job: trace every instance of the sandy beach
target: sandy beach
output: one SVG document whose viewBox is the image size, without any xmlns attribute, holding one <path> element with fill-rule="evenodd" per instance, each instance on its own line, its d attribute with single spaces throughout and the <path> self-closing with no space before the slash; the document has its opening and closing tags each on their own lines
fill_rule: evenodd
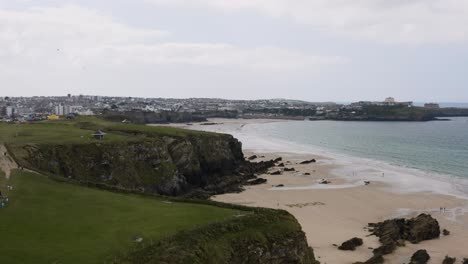
<svg viewBox="0 0 468 264">
<path fill-rule="evenodd" d="M 417 244 L 406 243 L 405 247 L 398 248 L 393 254 L 385 256 L 386 263 L 398 264 L 408 263 L 411 256 L 417 249 L 426 249 L 431 257 L 430 263 L 441 263 L 446 255 L 457 258 L 459 264 L 464 257 L 468 259 L 468 215 L 466 214 L 468 202 L 464 197 L 425 191 L 411 192 L 409 188 L 398 188 L 401 178 L 389 179 L 388 172 L 381 171 L 371 163 L 364 169 L 361 163 L 358 168 L 351 162 L 343 162 L 336 158 L 301 151 L 291 152 L 268 151 L 249 148 L 248 144 L 244 149 L 246 157 L 254 154 L 260 157 L 254 161 L 265 160 L 282 157 L 286 168 L 294 168 L 296 171 L 283 171 L 281 175 L 258 175 L 268 180 L 266 184 L 246 187 L 243 193 L 218 195 L 212 198 L 213 200 L 243 205 L 285 209 L 297 218 L 307 236 L 308 241 L 321 263 L 336 264 L 364 261 L 372 256 L 372 249 L 380 246 L 377 238 L 369 235 L 366 227 L 369 222 L 377 222 L 396 217 L 414 217 L 423 212 L 429 213 L 439 221 L 441 228 L 449 230 L 452 234 Z M 187 128 L 218 132 L 238 131 L 251 122 L 282 122 L 274 120 L 237 120 L 215 119 L 210 121 L 217 125 L 177 125 Z M 339 244 L 353 237 L 364 238 L 364 244 L 355 251 L 339 251 L 334 244 Z M 317 163 L 303 164 L 298 163 L 315 158 Z M 322 179 L 328 179 L 332 183 L 325 185 L 317 183 Z M 364 185 L 364 180 L 370 180 L 370 185 Z M 277 167 L 270 170 L 272 171 L 285 169 Z M 446 207 L 446 212 L 440 211 L 440 207 Z M 284 187 L 274 187 L 280 185 Z"/>
</svg>

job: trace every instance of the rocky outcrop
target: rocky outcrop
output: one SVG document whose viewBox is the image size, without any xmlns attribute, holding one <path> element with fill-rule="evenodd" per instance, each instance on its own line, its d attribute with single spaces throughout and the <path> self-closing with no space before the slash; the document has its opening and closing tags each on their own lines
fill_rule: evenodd
<svg viewBox="0 0 468 264">
<path fill-rule="evenodd" d="M 364 262 L 356 262 L 352 264 L 380 264 L 384 263 L 384 259 L 382 255 L 375 255 L 371 257 L 371 258 Z"/>
<path fill-rule="evenodd" d="M 418 250 L 412 255 L 411 259 L 410 264 L 425 264 L 429 262 L 430 257 L 426 250 Z"/>
<path fill-rule="evenodd" d="M 411 242 L 412 243 L 418 243 L 421 241 L 434 239 L 440 237 L 440 227 L 438 221 L 431 216 L 427 214 L 422 214 L 417 217 L 406 221 L 405 227 L 406 231 L 402 238 Z"/>
<path fill-rule="evenodd" d="M 374 235 L 379 237 L 379 241 L 383 245 L 373 250 L 374 257 L 386 255 L 391 253 L 396 250 L 398 246 L 405 246 L 405 240 L 415 244 L 425 240 L 431 240 L 440 237 L 440 227 L 438 221 L 427 214 L 421 214 L 418 216 L 409 220 L 401 218 L 388 220 L 378 223 L 369 223 L 369 230 Z"/>
<path fill-rule="evenodd" d="M 443 261 L 442 264 L 455 264 L 456 260 L 456 258 L 451 258 L 453 257 L 446 256 Z"/>
<path fill-rule="evenodd" d="M 282 161 L 282 157 L 279 157 L 275 159 L 274 162 L 276 163 Z"/>
<path fill-rule="evenodd" d="M 257 155 L 253 155 L 249 157 L 248 156 L 248 160 L 253 160 L 258 158 L 258 156 Z"/>
<path fill-rule="evenodd" d="M 412 243 L 417 243 L 424 240 L 428 240 L 440 237 L 440 228 L 437 220 L 426 214 L 422 214 L 414 218 L 408 220 L 404 219 L 395 219 L 387 220 L 383 222 L 369 225 L 373 229 L 373 234 L 377 236 L 382 244 L 382 246 L 374 250 L 374 254 L 380 254 L 384 255 L 393 252 L 396 248 L 398 246 L 404 245 L 404 241 L 409 241 Z"/>
<path fill-rule="evenodd" d="M 312 160 L 306 160 L 299 163 L 301 164 L 307 164 L 314 163 L 317 161 L 314 159 L 310 159 Z"/>
<path fill-rule="evenodd" d="M 258 178 L 251 180 L 247 181 L 247 185 L 256 185 L 263 184 L 267 182 L 267 180 L 263 178 Z"/>
<path fill-rule="evenodd" d="M 248 174 L 261 174 L 265 173 L 271 168 L 275 166 L 275 161 L 273 160 L 267 160 L 269 161 L 251 162 L 242 162 L 240 166 L 239 166 L 237 170 L 239 173 Z"/>
<path fill-rule="evenodd" d="M 349 250 L 353 251 L 357 248 L 356 247 L 363 245 L 363 240 L 360 238 L 355 237 L 353 238 L 348 240 L 342 243 L 338 248 L 338 249 L 343 250 Z"/>
</svg>

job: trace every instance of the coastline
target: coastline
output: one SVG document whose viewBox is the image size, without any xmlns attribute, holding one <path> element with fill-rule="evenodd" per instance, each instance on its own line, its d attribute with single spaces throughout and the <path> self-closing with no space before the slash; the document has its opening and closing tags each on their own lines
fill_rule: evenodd
<svg viewBox="0 0 468 264">
<path fill-rule="evenodd" d="M 387 263 L 405 263 L 417 249 L 426 249 L 431 257 L 431 263 L 441 263 L 445 256 L 457 257 L 458 261 L 468 256 L 464 245 L 468 240 L 468 201 L 463 194 L 454 193 L 449 183 L 445 185 L 442 180 L 436 184 L 443 185 L 434 190 L 430 189 L 434 183 L 418 175 L 413 175 L 417 170 L 397 167 L 375 161 L 358 158 L 345 159 L 320 150 L 316 152 L 296 146 L 281 152 L 282 144 L 266 147 L 265 142 L 260 141 L 255 144 L 248 144 L 243 148 L 246 156 L 254 154 L 265 157 L 254 161 L 282 156 L 286 167 L 293 167 L 297 170 L 293 172 L 284 172 L 280 175 L 258 175 L 268 180 L 266 184 L 246 187 L 243 193 L 218 195 L 212 198 L 213 200 L 237 204 L 283 209 L 289 211 L 297 218 L 317 256 L 321 263 L 351 263 L 368 259 L 372 254 L 372 249 L 380 244 L 375 236 L 367 237 L 369 233 L 364 227 L 370 222 L 377 222 L 396 217 L 412 217 L 423 212 L 429 213 L 439 221 L 442 229 L 449 229 L 451 236 L 443 236 L 439 239 L 422 242 L 416 245 L 407 243 L 405 247 L 398 248 L 394 253 L 385 257 Z M 212 119 L 213 125 L 175 125 L 180 127 L 232 134 L 237 137 L 236 133 L 241 133 L 243 127 L 250 123 L 273 122 L 287 122 L 282 120 L 222 119 Z M 356 236 L 364 239 L 364 245 L 352 252 L 338 250 L 334 245 Z M 317 159 L 317 163 L 304 165 L 296 163 L 313 158 Z M 318 185 L 317 181 L 324 178 L 332 181 L 330 185 Z M 364 187 L 363 180 L 370 180 L 371 184 Z M 440 212 L 439 207 L 447 207 L 445 214 Z M 405 175 L 398 177 L 391 177 L 401 173 Z M 273 187 L 282 183 L 284 187 Z M 415 179 L 422 179 L 418 182 L 411 181 Z"/>
</svg>

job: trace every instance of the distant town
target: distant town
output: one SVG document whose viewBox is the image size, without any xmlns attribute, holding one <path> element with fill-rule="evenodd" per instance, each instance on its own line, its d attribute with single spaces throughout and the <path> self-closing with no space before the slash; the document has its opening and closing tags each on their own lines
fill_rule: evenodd
<svg viewBox="0 0 468 264">
<path fill-rule="evenodd" d="M 427 103 L 422 107 L 415 107 L 413 102 L 400 102 L 391 97 L 385 99 L 381 101 L 361 101 L 348 104 L 340 104 L 332 102 L 311 102 L 296 100 L 280 99 L 258 100 L 234 100 L 203 98 L 174 99 L 166 98 L 111 97 L 106 96 L 76 95 L 69 94 L 65 96 L 0 97 L 0 120 L 4 122 L 22 121 L 39 121 L 49 119 L 73 118 L 80 115 L 84 116 L 110 114 L 114 116 L 121 114 L 136 113 L 156 114 L 164 113 L 181 114 L 190 118 L 176 119 L 182 122 L 197 120 L 212 117 L 243 118 L 271 118 L 302 119 L 307 118 L 311 120 L 331 119 L 342 120 L 373 120 L 372 113 L 377 109 L 399 109 L 397 115 L 409 111 L 401 109 L 414 108 L 425 113 L 433 113 L 428 116 L 421 116 L 422 120 L 429 120 L 437 116 L 465 115 L 465 109 L 452 110 L 447 113 L 436 103 Z M 385 117 L 381 120 L 396 118 L 393 114 L 390 118 Z M 162 123 L 171 119 L 161 119 Z M 401 120 L 408 119 L 405 115 Z"/>
</svg>

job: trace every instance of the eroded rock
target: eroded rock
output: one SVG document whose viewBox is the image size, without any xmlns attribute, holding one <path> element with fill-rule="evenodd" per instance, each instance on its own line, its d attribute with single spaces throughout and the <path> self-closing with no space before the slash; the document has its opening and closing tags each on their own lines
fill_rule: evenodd
<svg viewBox="0 0 468 264">
<path fill-rule="evenodd" d="M 352 264 L 380 264 L 384 263 L 384 259 L 382 255 L 374 255 L 374 256 L 367 260 L 368 261 L 362 262 L 356 262 Z"/>
<path fill-rule="evenodd" d="M 253 160 L 258 158 L 258 156 L 257 155 L 253 155 L 249 157 L 248 156 L 248 160 Z"/>
<path fill-rule="evenodd" d="M 444 236 L 446 236 L 450 235 L 450 231 L 446 230 L 448 229 L 443 229 L 443 230 L 442 232 Z"/>
<path fill-rule="evenodd" d="M 338 249 L 343 250 L 349 250 L 353 251 L 357 248 L 356 247 L 363 245 L 363 240 L 360 238 L 355 237 L 353 238 L 348 240 L 342 243 L 341 246 L 338 247 Z"/>
<path fill-rule="evenodd" d="M 421 249 L 421 250 L 416 251 L 411 258 L 411 260 L 410 264 L 425 264 L 429 261 L 430 257 L 426 250 Z"/>
<path fill-rule="evenodd" d="M 258 178 L 251 180 L 247 181 L 247 185 L 256 185 L 263 184 L 267 182 L 267 180 L 263 178 Z"/>
<path fill-rule="evenodd" d="M 369 223 L 369 230 L 374 235 L 378 237 L 381 244 L 381 246 L 373 250 L 374 258 L 392 253 L 399 247 L 404 246 L 406 241 L 410 241 L 412 243 L 418 243 L 421 241 L 428 240 L 440 237 L 440 229 L 438 221 L 429 215 L 427 214 L 420 214 L 419 216 L 407 220 L 407 219 L 400 218 L 387 220 L 379 223 Z M 420 252 L 415 256 L 419 256 Z M 418 261 L 413 263 L 419 263 Z"/>
<path fill-rule="evenodd" d="M 456 260 L 456 258 L 451 258 L 453 257 L 446 256 L 442 263 L 443 264 L 455 264 Z"/>
</svg>

